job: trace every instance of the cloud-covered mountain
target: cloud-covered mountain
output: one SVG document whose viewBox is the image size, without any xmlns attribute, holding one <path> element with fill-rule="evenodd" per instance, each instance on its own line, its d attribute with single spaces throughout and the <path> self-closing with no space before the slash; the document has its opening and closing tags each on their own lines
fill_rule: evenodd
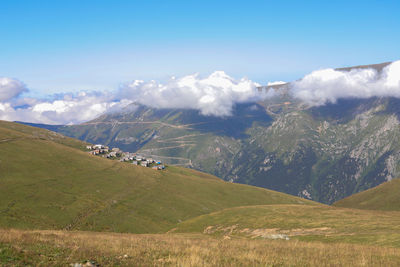
<svg viewBox="0 0 400 267">
<path fill-rule="evenodd" d="M 292 92 L 293 96 L 302 100 L 311 105 L 319 106 L 328 103 L 335 103 L 338 99 L 349 98 L 391 97 L 400 97 L 400 61 L 396 61 L 379 70 L 372 67 L 368 68 L 353 68 L 348 70 L 344 69 L 325 69 L 315 71 L 307 75 L 300 80 L 296 81 L 291 84 Z"/>
<path fill-rule="evenodd" d="M 58 94 L 50 96 L 45 99 L 37 99 L 24 97 L 24 93 L 28 92 L 27 86 L 21 81 L 6 77 L 0 78 L 0 119 L 5 120 L 52 124 L 76 124 L 91 120 L 105 113 L 118 111 L 134 103 L 154 108 L 174 108 L 198 110 L 200 114 L 219 117 L 230 116 L 235 105 L 242 103 L 255 102 L 273 98 L 276 94 L 276 90 L 257 90 L 259 84 L 246 78 L 236 80 L 222 71 L 217 71 L 206 77 L 202 77 L 197 74 L 184 76 L 179 78 L 172 77 L 164 83 L 138 80 L 122 84 L 117 90 L 106 92 L 86 92 Z M 345 69 L 325 69 L 312 72 L 301 79 L 290 83 L 287 86 L 292 97 L 312 106 L 320 106 L 329 103 L 334 103 L 339 99 L 381 97 L 400 97 L 400 61 L 396 61 L 390 64 L 380 65 L 380 68 L 368 66 Z M 284 84 L 284 82 L 269 82 L 268 87 L 272 88 Z"/>
<path fill-rule="evenodd" d="M 201 114 L 205 115 L 222 116 L 227 116 L 231 115 L 233 106 L 238 103 L 251 102 L 255 102 L 271 95 L 265 94 L 260 94 L 257 89 L 258 84 L 248 79 L 244 78 L 237 81 L 222 71 L 217 71 L 203 79 L 197 74 L 185 76 L 181 78 L 172 77 L 169 81 L 164 84 L 158 83 L 154 81 L 146 82 L 137 80 L 122 87 L 119 92 L 123 99 L 129 99 L 146 106 L 157 108 L 175 108 L 194 109 L 199 110 Z"/>
</svg>

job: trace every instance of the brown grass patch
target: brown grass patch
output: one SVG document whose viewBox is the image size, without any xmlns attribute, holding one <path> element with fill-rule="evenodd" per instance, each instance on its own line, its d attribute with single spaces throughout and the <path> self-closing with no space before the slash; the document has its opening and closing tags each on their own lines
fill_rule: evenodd
<svg viewBox="0 0 400 267">
<path fill-rule="evenodd" d="M 285 237 L 301 236 L 310 235 L 325 235 L 334 233 L 333 229 L 329 227 L 303 228 L 290 229 L 268 228 L 255 228 L 257 229 L 248 228 L 240 229 L 238 224 L 234 224 L 236 225 L 226 226 L 218 225 L 206 227 L 203 232 L 205 234 L 222 234 L 225 236 L 229 236 L 233 234 L 238 235 L 254 238 L 285 239 Z"/>
</svg>

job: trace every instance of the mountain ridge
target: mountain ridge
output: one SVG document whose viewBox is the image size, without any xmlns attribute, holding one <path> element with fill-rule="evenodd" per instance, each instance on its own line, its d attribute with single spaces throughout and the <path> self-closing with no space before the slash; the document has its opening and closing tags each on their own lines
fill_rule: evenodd
<svg viewBox="0 0 400 267">
<path fill-rule="evenodd" d="M 400 211 L 400 197 L 398 192 L 400 191 L 400 179 L 393 179 L 393 180 L 383 183 L 377 186 L 342 199 L 338 201 L 333 204 L 334 206 L 339 207 L 358 209 L 374 210 L 393 211 Z"/>
</svg>

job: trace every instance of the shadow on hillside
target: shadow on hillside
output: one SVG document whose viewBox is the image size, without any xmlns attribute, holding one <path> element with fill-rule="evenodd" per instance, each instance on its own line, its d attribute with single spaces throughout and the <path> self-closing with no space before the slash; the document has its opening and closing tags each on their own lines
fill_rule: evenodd
<svg viewBox="0 0 400 267">
<path fill-rule="evenodd" d="M 356 115 L 360 114 L 380 105 L 384 105 L 387 107 L 382 111 L 375 113 L 385 115 L 395 114 L 400 121 L 400 99 L 392 97 L 374 97 L 366 99 L 342 99 L 338 100 L 336 104 L 327 104 L 323 106 L 310 108 L 310 113 L 315 119 L 322 120 L 339 123 L 346 123 L 355 118 Z"/>
<path fill-rule="evenodd" d="M 387 101 L 386 109 L 383 111 L 381 112 L 386 115 L 389 114 L 395 114 L 400 122 L 400 99 L 398 98 L 388 98 Z"/>
<path fill-rule="evenodd" d="M 324 120 L 341 124 L 347 123 L 351 120 L 357 115 L 362 113 L 370 109 L 382 100 L 374 96 L 373 98 L 363 99 L 339 99 L 335 104 L 329 103 L 322 106 L 310 108 L 309 111 L 315 120 Z"/>
</svg>

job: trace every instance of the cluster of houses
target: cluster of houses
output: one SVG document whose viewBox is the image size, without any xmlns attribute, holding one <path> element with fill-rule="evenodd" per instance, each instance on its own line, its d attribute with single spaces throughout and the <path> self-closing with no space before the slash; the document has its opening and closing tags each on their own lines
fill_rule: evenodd
<svg viewBox="0 0 400 267">
<path fill-rule="evenodd" d="M 144 167 L 150 167 L 155 170 L 165 170 L 165 165 L 163 165 L 161 161 L 139 155 L 135 153 L 124 152 L 118 148 L 114 148 L 110 149 L 110 147 L 99 144 L 94 145 L 89 145 L 85 148 L 90 151 L 88 152 L 93 155 L 99 155 L 111 159 L 119 159 L 120 162 L 128 162 L 134 165 L 138 165 Z"/>
<path fill-rule="evenodd" d="M 95 145 L 87 145 L 86 148 L 88 150 L 90 150 L 90 154 L 95 155 L 106 154 L 110 152 L 111 151 L 108 146 L 104 146 L 99 144 Z"/>
</svg>

